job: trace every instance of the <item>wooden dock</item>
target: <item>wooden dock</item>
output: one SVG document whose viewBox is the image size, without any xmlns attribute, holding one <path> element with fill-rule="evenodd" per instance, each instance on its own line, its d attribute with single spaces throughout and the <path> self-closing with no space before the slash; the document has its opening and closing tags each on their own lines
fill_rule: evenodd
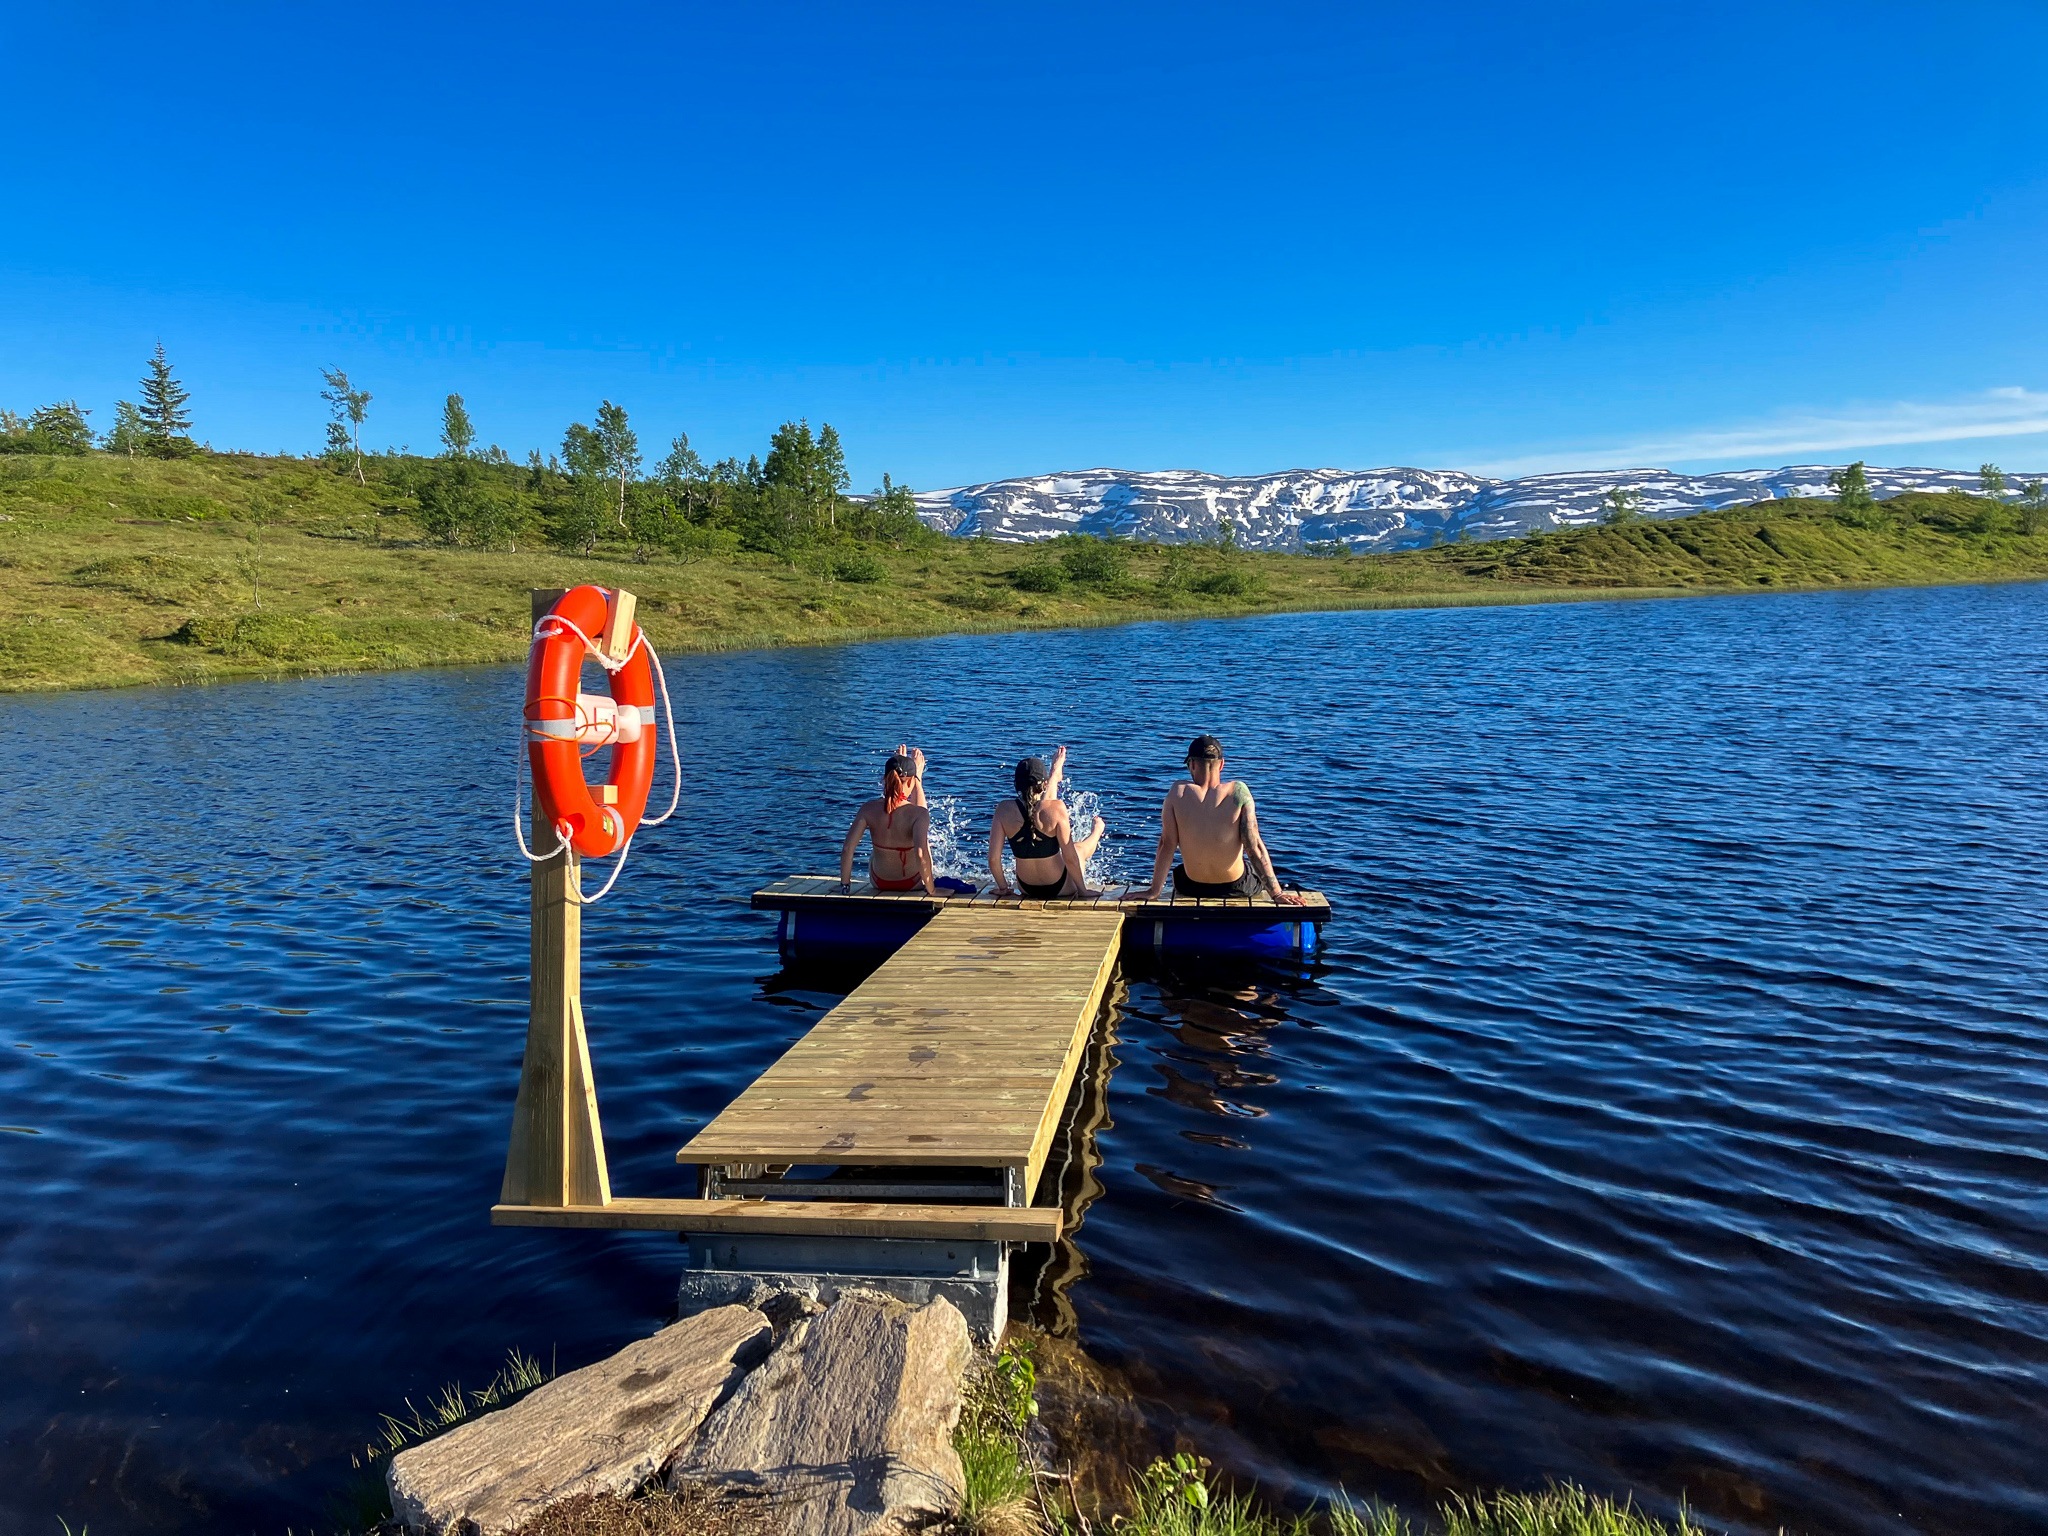
<svg viewBox="0 0 2048 1536">
<path fill-rule="evenodd" d="M 548 1204 L 502 1198 L 491 1214 L 498 1225 L 974 1241 L 1051 1241 L 1059 1235 L 1060 1213 L 1030 1204 L 1115 966 L 1123 915 L 1115 910 L 1079 913 L 984 908 L 939 913 L 676 1154 L 679 1163 L 703 1166 L 705 1195 L 690 1199 L 617 1199 L 604 1194 Z M 794 1169 L 863 1171 L 855 1178 L 784 1178 Z M 587 1053 L 571 1047 L 571 1062 L 587 1061 Z"/>
<path fill-rule="evenodd" d="M 1123 916 L 1113 911 L 1070 914 L 986 908 L 940 912 L 677 1154 L 679 1162 L 726 1167 L 781 1166 L 936 1167 L 1000 1172 L 1012 1206 L 1028 1205 L 1115 964 Z"/>
</svg>

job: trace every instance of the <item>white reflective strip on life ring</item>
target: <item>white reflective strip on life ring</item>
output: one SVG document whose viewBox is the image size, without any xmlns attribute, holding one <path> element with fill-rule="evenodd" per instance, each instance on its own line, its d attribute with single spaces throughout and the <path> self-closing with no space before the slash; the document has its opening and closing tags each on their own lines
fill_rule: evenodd
<svg viewBox="0 0 2048 1536">
<path fill-rule="evenodd" d="M 577 718 L 530 720 L 526 724 L 530 735 L 549 740 L 572 741 L 582 745 L 601 746 L 638 742 L 645 728 L 654 723 L 653 709 L 626 704 L 616 704 L 600 695 L 579 695 Z"/>
</svg>

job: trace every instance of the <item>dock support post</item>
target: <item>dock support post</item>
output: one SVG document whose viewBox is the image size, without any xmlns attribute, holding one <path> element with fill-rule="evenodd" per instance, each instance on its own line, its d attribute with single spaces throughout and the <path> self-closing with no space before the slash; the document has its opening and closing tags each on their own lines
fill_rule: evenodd
<svg viewBox="0 0 2048 1536">
<path fill-rule="evenodd" d="M 567 848 L 532 865 L 530 893 L 531 982 L 529 1026 L 499 1204 L 549 1207 L 610 1204 L 608 1170 L 580 998 L 580 858 Z M 535 623 L 550 610 L 560 590 L 535 590 L 531 596 Z M 554 829 L 535 822 L 532 839 L 536 848 L 555 841 Z"/>
</svg>

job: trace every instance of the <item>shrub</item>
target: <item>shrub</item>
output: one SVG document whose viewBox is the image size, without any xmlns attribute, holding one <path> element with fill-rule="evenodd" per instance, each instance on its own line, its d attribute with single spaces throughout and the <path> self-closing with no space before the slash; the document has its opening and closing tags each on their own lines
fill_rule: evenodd
<svg viewBox="0 0 2048 1536">
<path fill-rule="evenodd" d="M 888 567 L 873 554 L 865 551 L 858 551 L 838 556 L 832 563 L 832 573 L 841 581 L 863 584 L 878 583 L 888 575 Z"/>
<path fill-rule="evenodd" d="M 1066 586 L 1066 574 L 1061 565 L 1041 559 L 1018 568 L 1010 573 L 1010 581 L 1020 590 L 1037 593 L 1054 593 Z"/>
<path fill-rule="evenodd" d="M 1208 572 L 1192 581 L 1192 590 L 1208 595 L 1230 597 L 1243 597 L 1251 595 L 1258 590 L 1258 579 L 1254 574 L 1238 566 L 1227 566 L 1221 569 Z"/>
<path fill-rule="evenodd" d="M 1129 562 L 1126 552 L 1118 546 L 1087 535 L 1073 535 L 1061 540 L 1060 564 L 1068 578 L 1077 583 L 1107 587 L 1119 585 L 1127 578 Z"/>
</svg>

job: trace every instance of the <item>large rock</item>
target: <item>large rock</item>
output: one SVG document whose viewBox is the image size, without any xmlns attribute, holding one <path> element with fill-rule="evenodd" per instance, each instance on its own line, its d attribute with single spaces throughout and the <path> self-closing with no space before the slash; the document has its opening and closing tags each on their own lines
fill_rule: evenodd
<svg viewBox="0 0 2048 1536">
<path fill-rule="evenodd" d="M 820 1315 L 796 1326 L 707 1423 L 670 1472 L 669 1486 L 768 1495 L 788 1536 L 883 1536 L 917 1528 L 958 1509 L 964 1476 L 952 1440 L 972 1351 L 967 1326 L 959 1310 L 943 1298 L 916 1309 L 877 1293 L 845 1292 Z"/>
<path fill-rule="evenodd" d="M 681 1321 L 599 1363 L 561 1376 L 516 1403 L 396 1455 L 386 1472 L 393 1512 L 409 1528 L 436 1536 L 501 1536 L 557 1501 L 586 1491 L 625 1494 L 653 1480 L 739 1377 L 768 1353 L 772 1325 L 757 1309 L 728 1305 Z"/>
</svg>

